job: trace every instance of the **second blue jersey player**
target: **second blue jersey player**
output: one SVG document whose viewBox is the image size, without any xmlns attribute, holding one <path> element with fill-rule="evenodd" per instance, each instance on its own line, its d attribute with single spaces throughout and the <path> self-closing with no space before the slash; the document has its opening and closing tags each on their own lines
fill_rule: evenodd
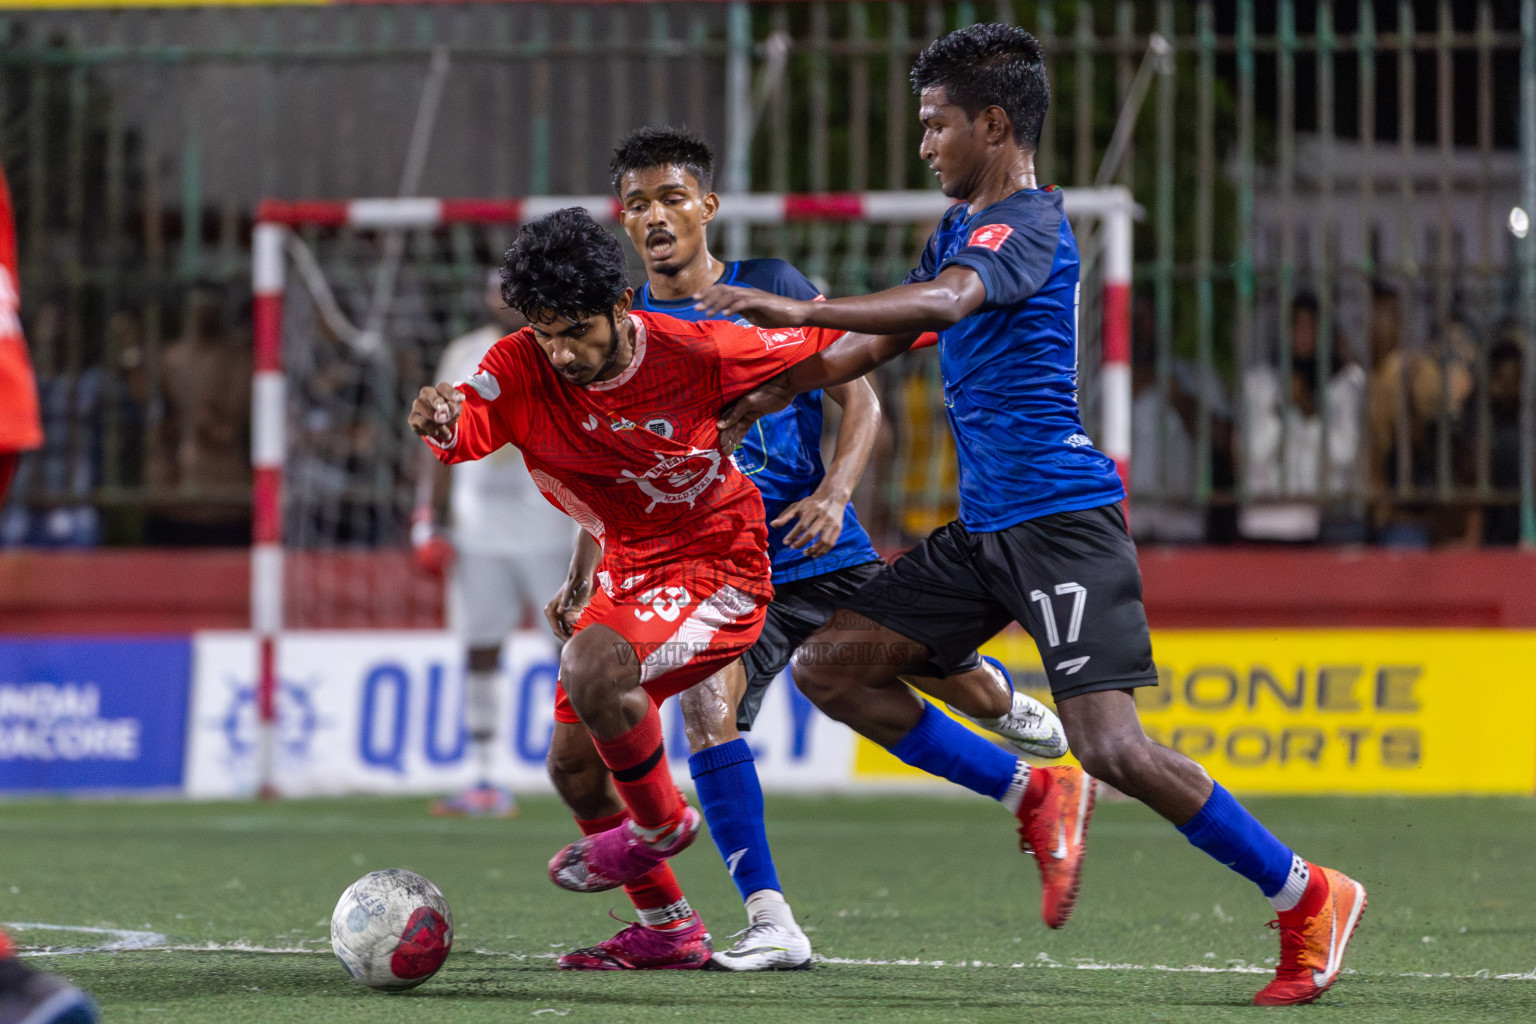
<svg viewBox="0 0 1536 1024">
<path fill-rule="evenodd" d="M 750 749 L 740 733 L 751 728 L 767 688 L 802 642 L 884 566 L 848 499 L 868 460 L 878 423 L 879 404 L 868 382 L 858 379 L 798 396 L 787 409 L 756 422 L 733 455 L 740 469 L 760 488 L 769 525 L 775 595 L 761 637 L 742 661 L 679 696 L 692 753 L 689 765 L 712 836 L 746 905 L 749 925 L 732 948 L 715 952 L 707 966 L 734 971 L 795 969 L 809 964 L 812 947 L 784 899 L 766 836 L 763 800 Z M 614 187 L 624 207 L 623 224 L 646 266 L 647 281 L 635 294 L 634 309 L 692 320 L 705 319 L 689 296 L 713 283 L 747 286 L 806 301 L 822 298 L 813 284 L 793 266 L 777 258 L 722 262 L 711 255 L 704 234 L 719 205 L 711 189 L 713 158 L 708 145 L 688 133 L 664 127 L 636 131 L 618 145 L 611 167 Z M 970 650 L 945 679 L 912 673 L 910 681 L 1034 756 L 1055 757 L 1066 749 L 1058 719 L 1036 701 L 1013 691 L 999 665 L 985 664 Z M 561 633 L 584 606 L 599 553 L 590 538 L 582 538 L 566 586 L 548 608 L 553 627 Z M 648 942 L 646 957 L 637 957 L 620 935 L 582 960 L 638 968 L 676 967 L 693 954 L 683 949 L 671 960 Z M 843 407 L 835 458 L 825 467 L 820 453 L 824 397 Z M 571 771 L 555 771 L 556 785 L 572 786 Z M 580 769 L 570 757 L 559 768 Z M 666 430 L 660 421 L 640 427 Z"/>
</svg>

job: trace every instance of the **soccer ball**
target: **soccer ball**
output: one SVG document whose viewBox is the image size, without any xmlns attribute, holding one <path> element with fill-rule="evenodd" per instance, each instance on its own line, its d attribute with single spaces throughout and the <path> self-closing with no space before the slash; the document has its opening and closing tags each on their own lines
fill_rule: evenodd
<svg viewBox="0 0 1536 1024">
<path fill-rule="evenodd" d="M 346 888 L 332 915 L 331 940 L 334 953 L 356 981 L 371 988 L 394 991 L 416 987 L 437 972 L 450 952 L 453 934 L 451 910 L 441 892 L 428 879 L 407 870 L 391 869 L 369 873 Z"/>
</svg>

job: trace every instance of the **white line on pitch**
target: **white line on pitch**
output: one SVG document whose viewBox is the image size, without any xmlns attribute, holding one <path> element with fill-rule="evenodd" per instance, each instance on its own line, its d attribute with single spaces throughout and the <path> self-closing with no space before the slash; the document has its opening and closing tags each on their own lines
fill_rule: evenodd
<svg viewBox="0 0 1536 1024">
<path fill-rule="evenodd" d="M 50 948 L 23 954 L 31 956 L 56 956 L 95 952 L 105 952 L 154 948 L 162 946 L 168 940 L 165 935 L 150 931 L 82 926 L 67 926 L 43 923 L 25 922 L 6 922 L 4 927 L 13 931 L 49 931 L 112 936 L 111 940 L 101 946 L 85 947 Z"/>
<path fill-rule="evenodd" d="M 976 960 L 925 960 L 917 958 L 878 959 L 815 956 L 815 963 L 842 966 L 1022 969 L 1041 969 L 1209 974 L 1271 974 L 1274 967 L 1238 963 L 1222 966 L 1197 964 L 1185 966 L 1102 962 L 1084 959 L 1061 963 L 1043 954 L 1031 961 L 1004 963 Z M 329 948 L 260 946 L 245 942 L 166 945 L 166 936 L 147 931 L 26 923 L 20 924 L 6 923 L 5 927 L 15 930 L 47 930 L 112 935 L 118 937 L 103 946 L 20 952 L 24 956 L 53 956 L 131 950 L 146 952 L 221 952 L 269 954 L 330 954 Z M 1536 972 L 1495 974 L 1485 968 L 1472 973 L 1386 972 L 1358 971 L 1347 967 L 1342 973 L 1346 975 L 1446 980 L 1536 981 Z M 520 960 L 551 960 L 561 955 L 557 952 L 523 953 L 476 948 L 468 951 L 472 954 Z"/>
</svg>

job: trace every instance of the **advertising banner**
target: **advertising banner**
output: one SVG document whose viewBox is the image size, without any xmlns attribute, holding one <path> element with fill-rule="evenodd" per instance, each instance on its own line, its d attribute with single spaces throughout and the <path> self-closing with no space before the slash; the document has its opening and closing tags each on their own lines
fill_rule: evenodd
<svg viewBox="0 0 1536 1024">
<path fill-rule="evenodd" d="M 478 781 L 463 721 L 464 690 L 463 647 L 449 632 L 316 631 L 288 633 L 280 640 L 276 785 L 281 794 L 450 792 Z M 248 633 L 199 633 L 194 640 L 193 699 L 188 746 L 187 793 L 204 797 L 248 796 L 257 786 L 256 646 Z M 503 686 L 493 779 L 523 792 L 551 791 L 544 765 L 553 725 L 552 706 L 557 667 L 555 646 L 546 633 L 516 633 L 503 648 Z M 782 680 L 771 688 L 750 739 L 764 787 L 784 791 L 846 788 L 853 747 L 851 733 L 821 716 L 802 695 Z M 687 780 L 688 749 L 675 699 L 663 706 L 669 754 L 679 781 Z"/>
<path fill-rule="evenodd" d="M 1152 638 L 1162 683 L 1136 691 L 1139 712 L 1148 735 L 1200 762 L 1229 789 L 1249 793 L 1443 793 L 1529 794 L 1536 790 L 1536 633 L 1492 630 L 1163 631 Z M 991 642 L 984 650 L 1008 664 L 1021 688 L 1048 700 L 1048 689 L 1038 652 L 1028 635 L 1010 633 Z M 854 762 L 854 778 L 869 781 L 927 778 L 861 738 Z"/>
<path fill-rule="evenodd" d="M 115 639 L 51 637 L 0 639 L 0 791 L 146 790 L 181 787 L 183 775 L 191 649 L 188 639 Z"/>
</svg>

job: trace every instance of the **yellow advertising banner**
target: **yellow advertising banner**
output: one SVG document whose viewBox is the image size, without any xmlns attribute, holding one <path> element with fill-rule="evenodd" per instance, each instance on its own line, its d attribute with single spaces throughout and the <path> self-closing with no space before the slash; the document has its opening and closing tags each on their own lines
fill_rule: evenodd
<svg viewBox="0 0 1536 1024">
<path fill-rule="evenodd" d="M 1249 793 L 1290 794 L 1346 793 L 1377 794 L 1529 794 L 1536 790 L 1536 632 L 1485 630 L 1334 630 L 1164 631 L 1153 635 L 1162 684 L 1137 690 L 1137 705 L 1149 736 L 1199 761 L 1230 790 Z M 1011 633 L 992 640 L 983 651 L 1006 663 L 1023 689 L 1048 698 L 1040 657 L 1028 635 Z M 855 755 L 854 778 L 871 782 L 916 782 L 928 777 L 861 738 Z"/>
</svg>

